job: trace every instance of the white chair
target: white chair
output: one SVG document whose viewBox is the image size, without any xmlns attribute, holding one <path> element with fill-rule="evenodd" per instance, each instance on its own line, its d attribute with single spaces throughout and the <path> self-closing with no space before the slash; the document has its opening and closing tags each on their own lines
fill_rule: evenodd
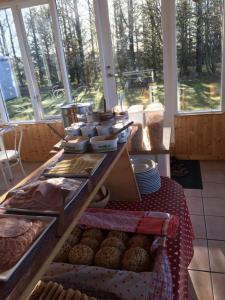
<svg viewBox="0 0 225 300">
<path fill-rule="evenodd" d="M 5 149 L 4 141 L 3 140 L 3 136 L 1 136 L 2 141 L 1 141 L 0 162 L 0 167 L 4 178 L 5 184 L 6 182 L 5 178 L 7 178 L 8 173 L 9 175 L 9 180 L 13 180 L 13 176 L 12 174 L 11 167 L 13 167 L 18 164 L 20 164 L 19 165 L 24 176 L 26 176 L 21 160 L 20 151 L 22 142 L 23 134 L 23 130 L 21 126 L 20 126 L 14 125 L 16 126 L 9 126 L 12 128 L 8 131 L 13 133 L 12 134 L 14 139 L 14 149 Z M 7 184 L 5 185 L 8 185 L 8 181 Z"/>
</svg>

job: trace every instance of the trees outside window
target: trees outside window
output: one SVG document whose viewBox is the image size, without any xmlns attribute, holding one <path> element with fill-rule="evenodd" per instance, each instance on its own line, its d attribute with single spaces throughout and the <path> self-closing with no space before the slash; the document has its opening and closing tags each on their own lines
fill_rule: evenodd
<svg viewBox="0 0 225 300">
<path fill-rule="evenodd" d="M 180 111 L 190 111 L 219 110 L 221 106 L 220 100 L 221 76 L 222 35 L 223 13 L 223 0 L 201 0 L 197 1 L 189 0 L 177 0 L 177 41 L 179 88 L 179 107 Z"/>
<path fill-rule="evenodd" d="M 118 95 L 123 98 L 126 105 L 137 104 L 149 104 L 150 102 L 159 101 L 164 103 L 163 65 L 163 48 L 161 22 L 161 0 L 124 0 L 109 0 L 109 10 L 114 56 L 117 74 L 116 75 Z"/>
<path fill-rule="evenodd" d="M 29 92 L 22 59 L 17 37 L 11 9 L 1 9 L 0 12 L 0 98 L 2 98 L 4 105 L 7 110 L 8 118 L 13 121 L 24 120 L 30 120 L 34 119 L 34 115 Z"/>
<path fill-rule="evenodd" d="M 105 52 L 100 58 L 96 28 L 96 18 L 100 18 L 103 13 L 100 9 L 96 17 L 94 13 L 93 0 L 57 0 L 50 3 L 46 0 L 46 4 L 36 4 L 32 0 L 29 7 L 20 6 L 22 2 L 11 3 L 11 8 L 1 8 L 0 13 L 0 68 L 7 69 L 7 82 L 3 82 L 6 78 L 0 76 L 0 87 L 1 107 L 5 107 L 7 112 L 5 116 L 12 120 L 25 120 L 40 119 L 60 114 L 60 107 L 63 102 L 71 99 L 69 90 L 72 90 L 72 99 L 73 103 L 86 102 L 93 102 L 95 109 L 102 108 L 103 86 L 101 68 Z M 164 103 L 165 96 L 163 74 L 163 41 L 161 23 L 161 5 L 165 5 L 165 1 L 157 0 L 104 0 L 108 2 L 110 24 L 116 74 L 104 74 L 104 70 L 111 66 L 102 66 L 104 81 L 104 87 L 108 87 L 105 77 L 109 76 L 116 79 L 118 99 L 123 99 L 123 103 L 129 106 L 133 104 L 142 104 L 146 105 L 152 102 L 159 102 Z M 176 18 L 177 54 L 179 111 L 184 112 L 214 111 L 221 109 L 221 86 L 223 25 L 224 5 L 223 0 L 176 0 Z M 57 31 L 57 38 L 53 33 L 59 22 L 61 32 Z M 98 28 L 98 37 L 104 38 L 104 34 L 109 36 Z M 63 50 L 59 49 L 61 44 L 59 37 L 60 33 L 63 43 Z M 68 71 L 65 71 L 64 55 Z M 171 34 L 168 29 L 164 34 Z M 23 28 L 25 31 L 22 43 Z M 69 80 L 70 87 L 68 87 L 67 76 Z M 24 46 L 20 51 L 21 42 Z M 26 50 L 27 43 L 29 51 Z"/>
<path fill-rule="evenodd" d="M 68 73 L 72 91 L 73 100 L 75 103 L 80 102 L 92 102 L 96 109 L 102 108 L 101 100 L 103 95 L 102 78 L 100 67 L 100 61 L 95 22 L 93 4 L 93 0 L 57 0 L 58 13 L 64 47 L 64 51 L 67 65 Z"/>
</svg>

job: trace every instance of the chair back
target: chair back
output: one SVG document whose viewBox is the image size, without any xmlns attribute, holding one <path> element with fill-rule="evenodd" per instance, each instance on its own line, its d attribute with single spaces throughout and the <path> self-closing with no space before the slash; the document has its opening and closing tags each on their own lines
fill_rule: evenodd
<svg viewBox="0 0 225 300">
<path fill-rule="evenodd" d="M 23 128 L 21 126 L 15 125 L 14 140 L 14 150 L 16 150 L 19 154 L 20 152 L 22 143 L 23 133 Z"/>
</svg>

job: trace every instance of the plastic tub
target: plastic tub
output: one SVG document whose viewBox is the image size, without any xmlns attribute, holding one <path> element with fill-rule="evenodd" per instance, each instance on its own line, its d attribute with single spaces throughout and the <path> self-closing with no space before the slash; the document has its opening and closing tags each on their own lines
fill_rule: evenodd
<svg viewBox="0 0 225 300">
<path fill-rule="evenodd" d="M 62 145 L 65 151 L 67 152 L 78 153 L 82 153 L 87 151 L 87 148 L 89 144 L 89 138 L 80 136 L 72 139 L 69 139 L 68 142 L 63 141 Z"/>
<path fill-rule="evenodd" d="M 111 140 L 106 140 L 105 137 L 107 136 L 95 136 L 90 139 L 90 143 L 94 152 L 109 152 L 117 150 L 117 143 L 118 139 L 117 137 Z"/>
<path fill-rule="evenodd" d="M 162 104 L 160 103 L 152 103 L 146 108 L 145 113 L 146 125 L 147 125 L 150 142 L 151 148 L 155 150 L 159 150 L 163 148 L 163 126 L 164 112 L 164 108 Z"/>
<path fill-rule="evenodd" d="M 128 112 L 129 120 L 133 121 L 135 123 L 142 123 L 140 124 L 144 125 L 144 114 L 143 109 L 144 111 L 144 106 L 142 105 L 133 105 L 128 108 Z"/>
</svg>

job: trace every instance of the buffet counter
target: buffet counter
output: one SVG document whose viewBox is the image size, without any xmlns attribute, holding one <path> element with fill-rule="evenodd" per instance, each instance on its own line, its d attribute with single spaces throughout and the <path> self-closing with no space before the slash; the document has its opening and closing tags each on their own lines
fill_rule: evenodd
<svg viewBox="0 0 225 300">
<path fill-rule="evenodd" d="M 111 200 L 124 201 L 140 201 L 140 196 L 129 159 L 126 144 L 122 144 L 118 146 L 118 150 L 108 153 L 105 158 L 92 176 L 88 178 L 88 182 L 74 199 L 70 203 L 65 209 L 63 216 L 57 218 L 48 231 L 29 253 L 8 281 L 4 282 L 0 282 L 0 299 L 26 299 L 37 282 L 41 278 L 77 223 L 82 214 L 91 202 L 101 186 L 105 184 L 109 187 L 111 194 Z M 63 151 L 60 151 L 46 163 L 31 174 L 17 185 L 16 188 L 33 181 L 37 180 L 48 166 L 63 155 Z M 7 193 L 0 197 L 0 203 L 4 202 Z M 121 190 L 121 184 L 125 188 Z M 124 189 L 128 191 L 125 195 Z"/>
<path fill-rule="evenodd" d="M 193 234 L 185 198 L 182 187 L 170 179 L 161 177 L 162 184 L 160 190 L 150 195 L 146 195 L 141 198 L 138 190 L 137 185 L 129 159 L 126 144 L 118 146 L 118 150 L 107 154 L 92 176 L 89 176 L 87 182 L 80 191 L 65 208 L 62 214 L 58 215 L 53 213 L 55 220 L 51 226 L 25 258 L 7 282 L 0 282 L 0 299 L 7 299 L 11 300 L 26 299 L 38 281 L 45 274 L 54 258 L 75 227 L 84 212 L 91 202 L 101 186 L 104 184 L 109 188 L 111 194 L 110 201 L 107 208 L 119 210 L 142 211 L 153 211 L 170 213 L 172 215 L 179 217 L 179 229 L 176 238 L 168 238 L 166 244 L 166 249 L 168 254 L 172 276 L 174 299 L 187 299 L 187 268 L 191 260 L 193 253 L 193 245 L 192 247 Z M 45 169 L 56 160 L 63 155 L 62 151 L 22 181 L 17 187 L 36 180 L 40 177 Z M 3 195 L 0 199 L 0 203 L 4 202 L 6 195 Z M 159 286 L 162 283 L 158 280 L 154 283 Z"/>
</svg>

